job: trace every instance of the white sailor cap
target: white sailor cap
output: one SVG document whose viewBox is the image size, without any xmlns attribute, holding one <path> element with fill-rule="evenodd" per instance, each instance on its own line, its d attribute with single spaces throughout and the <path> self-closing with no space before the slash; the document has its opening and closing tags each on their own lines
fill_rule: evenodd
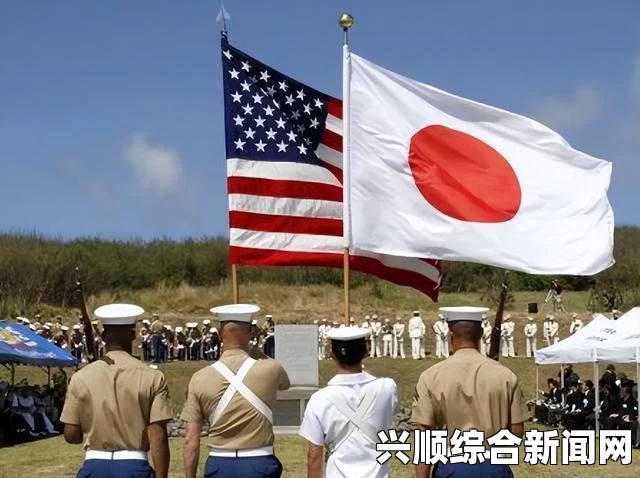
<svg viewBox="0 0 640 478">
<path fill-rule="evenodd" d="M 467 321 L 482 322 L 482 314 L 487 312 L 490 309 L 483 307 L 464 306 L 460 307 L 443 307 L 438 310 L 444 313 L 448 322 L 463 321 Z"/>
<path fill-rule="evenodd" d="M 535 319 L 531 316 L 529 316 L 528 319 L 529 321 L 533 321 Z"/>
<path fill-rule="evenodd" d="M 67 326 L 63 326 L 65 325 L 61 326 L 61 330 L 64 331 L 68 331 L 69 329 L 69 327 Z"/>
<path fill-rule="evenodd" d="M 177 333 L 179 333 L 183 331 L 183 327 L 179 326 L 176 326 L 175 331 Z"/>
<path fill-rule="evenodd" d="M 347 327 L 335 327 L 330 330 L 327 335 L 329 339 L 334 340 L 345 341 L 349 341 L 363 338 L 368 337 L 370 333 L 369 329 L 355 326 L 349 326 Z"/>
<path fill-rule="evenodd" d="M 376 320 L 378 319 L 378 315 L 377 314 L 373 314 L 372 318 L 374 319 L 372 320 Z"/>
<path fill-rule="evenodd" d="M 206 325 L 205 326 L 210 324 L 212 322 L 208 319 L 205 319 L 202 323 L 204 324 L 202 325 Z"/>
<path fill-rule="evenodd" d="M 251 323 L 252 319 L 252 315 L 260 310 L 258 306 L 250 304 L 233 304 L 223 306 L 215 307 L 209 310 L 213 313 L 217 314 L 220 322 L 230 321 Z"/>
<path fill-rule="evenodd" d="M 368 315 L 367 314 L 364 318 L 365 321 L 369 321 L 370 320 L 370 316 Z"/>
<path fill-rule="evenodd" d="M 385 320 L 385 323 L 389 323 L 390 321 L 387 317 Z"/>
<path fill-rule="evenodd" d="M 50 326 L 46 324 L 43 326 L 44 331 L 45 330 L 50 330 Z"/>
<path fill-rule="evenodd" d="M 251 325 L 257 325 L 258 323 L 258 321 L 254 319 L 251 321 Z"/>
<path fill-rule="evenodd" d="M 146 325 L 150 325 L 150 321 L 148 319 L 144 319 L 143 321 L 142 319 L 142 324 Z"/>
<path fill-rule="evenodd" d="M 197 327 L 197 322 L 190 322 L 186 323 L 186 329 L 191 329 Z"/>
<path fill-rule="evenodd" d="M 138 317 L 144 314 L 144 309 L 136 305 L 126 304 L 110 304 L 99 307 L 94 311 L 94 315 L 99 318 L 104 326 L 119 325 L 133 325 Z"/>
<path fill-rule="evenodd" d="M 79 324 L 75 324 L 73 327 L 73 330 L 80 330 L 81 326 Z"/>
<path fill-rule="evenodd" d="M 216 332 L 217 334 L 217 329 L 215 327 L 211 327 L 209 330 L 209 333 L 213 333 Z"/>
<path fill-rule="evenodd" d="M 416 311 L 418 310 L 414 311 L 413 312 L 413 316 L 415 317 L 419 317 L 420 315 L 420 311 Z"/>
<path fill-rule="evenodd" d="M 30 324 L 30 320 L 26 318 L 22 318 L 22 322 L 25 324 Z"/>
<path fill-rule="evenodd" d="M 168 324 L 164 326 L 165 329 L 170 331 L 172 330 L 172 326 L 169 324 Z"/>
<path fill-rule="evenodd" d="M 313 321 L 314 322 L 312 323 L 317 325 L 318 324 L 318 320 L 317 319 Z M 252 322 L 253 324 L 253 321 Z"/>
</svg>

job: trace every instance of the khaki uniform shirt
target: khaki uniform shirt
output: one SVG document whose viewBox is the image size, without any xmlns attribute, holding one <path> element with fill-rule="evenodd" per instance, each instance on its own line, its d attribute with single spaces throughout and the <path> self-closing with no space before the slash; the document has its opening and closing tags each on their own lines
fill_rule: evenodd
<svg viewBox="0 0 640 478">
<path fill-rule="evenodd" d="M 147 426 L 152 423 L 171 420 L 173 416 L 167 384 L 164 376 L 160 371 L 152 369 L 125 352 L 115 351 L 106 354 L 104 360 L 99 360 L 84 367 L 73 375 L 70 382 L 60 420 L 67 424 L 80 425 L 85 435 L 85 449 L 108 451 L 128 450 L 133 451 L 149 451 L 149 444 L 146 432 Z"/>
<path fill-rule="evenodd" d="M 437 429 L 447 429 L 450 438 L 455 430 L 468 431 L 473 428 L 485 432 L 485 440 L 511 424 L 525 422 L 526 407 L 517 376 L 507 368 L 497 362 L 482 355 L 475 349 L 462 349 L 457 351 L 449 358 L 431 367 L 422 373 L 416 386 L 410 422 L 414 425 L 422 425 Z"/>
<path fill-rule="evenodd" d="M 209 430 L 210 439 L 209 446 L 224 449 L 250 449 L 274 445 L 273 425 L 237 391 L 229 404 L 218 420 Z M 228 386 L 226 379 L 216 370 L 210 365 L 194 374 L 189 384 L 187 400 L 180 418 L 188 422 L 201 424 L 211 416 Z M 289 378 L 281 364 L 271 359 L 257 360 L 242 382 L 272 409 L 276 399 L 277 391 L 288 389 L 290 385 Z M 249 356 L 246 351 L 238 349 L 224 351 L 220 359 L 235 375 L 242 364 Z"/>
<path fill-rule="evenodd" d="M 164 328 L 164 324 L 163 322 L 159 320 L 155 320 L 150 326 L 151 333 L 154 334 L 160 334 L 163 332 Z"/>
</svg>

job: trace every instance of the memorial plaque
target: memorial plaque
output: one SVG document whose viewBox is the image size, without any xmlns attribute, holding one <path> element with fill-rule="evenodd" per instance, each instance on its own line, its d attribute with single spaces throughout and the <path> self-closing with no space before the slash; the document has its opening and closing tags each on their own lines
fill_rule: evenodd
<svg viewBox="0 0 640 478">
<path fill-rule="evenodd" d="M 275 330 L 275 360 L 282 364 L 288 375 L 292 386 L 306 386 L 317 387 L 319 383 L 318 350 L 318 326 L 312 325 L 276 325 Z"/>
</svg>

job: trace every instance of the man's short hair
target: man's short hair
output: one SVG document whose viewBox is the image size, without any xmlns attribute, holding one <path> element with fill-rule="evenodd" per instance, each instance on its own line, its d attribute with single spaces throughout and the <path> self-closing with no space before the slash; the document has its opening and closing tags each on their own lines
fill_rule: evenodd
<svg viewBox="0 0 640 478">
<path fill-rule="evenodd" d="M 344 366 L 352 366 L 361 362 L 367 356 L 367 344 L 365 338 L 350 340 L 346 341 L 336 340 L 331 340 L 331 348 L 333 355 L 340 364 Z"/>
</svg>

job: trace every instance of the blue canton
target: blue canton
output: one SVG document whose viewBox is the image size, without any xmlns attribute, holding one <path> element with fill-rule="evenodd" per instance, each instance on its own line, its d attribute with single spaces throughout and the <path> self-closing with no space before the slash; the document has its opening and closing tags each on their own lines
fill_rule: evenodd
<svg viewBox="0 0 640 478">
<path fill-rule="evenodd" d="M 321 164 L 315 152 L 321 139 L 328 113 L 328 96 L 294 80 L 263 64 L 234 48 L 223 37 L 222 42 L 222 65 L 224 80 L 226 147 L 227 158 L 235 158 L 255 160 L 297 162 L 313 164 Z"/>
</svg>

